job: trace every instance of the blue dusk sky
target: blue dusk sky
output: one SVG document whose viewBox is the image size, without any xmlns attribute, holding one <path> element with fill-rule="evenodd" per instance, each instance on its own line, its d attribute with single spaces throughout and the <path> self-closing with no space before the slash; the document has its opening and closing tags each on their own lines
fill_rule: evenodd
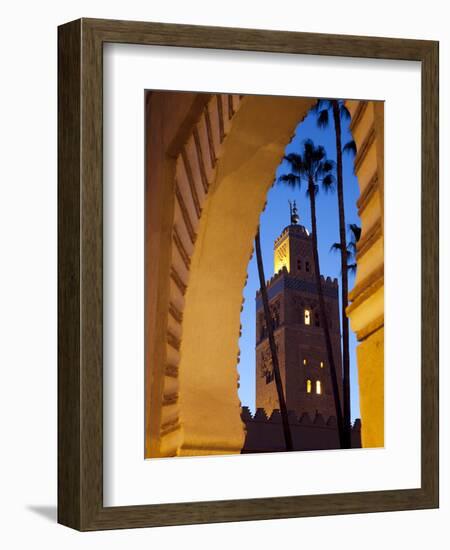
<svg viewBox="0 0 450 550">
<path fill-rule="evenodd" d="M 305 187 L 294 189 L 275 183 L 268 193 L 266 210 L 261 214 L 260 221 L 261 244 L 266 281 L 274 274 L 273 261 L 273 245 L 275 240 L 290 222 L 289 201 L 296 200 L 300 218 L 300 224 L 311 230 L 310 210 Z M 239 366 L 240 382 L 239 395 L 243 406 L 248 406 L 254 413 L 255 407 L 255 298 L 259 283 L 255 254 L 248 265 L 248 280 L 244 292 L 245 303 L 241 315 L 242 333 L 239 343 L 241 353 Z M 325 194 L 321 189 L 317 198 L 318 242 L 321 274 L 338 279 L 341 286 L 340 253 L 335 251 L 329 251 L 332 244 L 339 241 L 337 192 Z M 336 149 L 333 119 L 331 115 L 329 127 L 323 130 L 317 127 L 315 114 L 310 112 L 306 118 L 297 127 L 295 136 L 286 149 L 286 154 L 301 151 L 301 143 L 306 139 L 312 139 L 315 145 L 321 145 L 325 147 L 329 159 L 336 160 Z M 344 196 L 346 219 L 346 225 L 353 223 L 360 225 L 356 203 L 359 196 L 359 191 L 357 179 L 353 172 L 353 156 L 343 153 Z M 350 329 L 351 412 L 352 419 L 360 417 L 356 360 L 356 337 Z M 346 143 L 352 139 L 348 121 L 342 120 L 342 144 Z M 289 168 L 287 162 L 282 162 L 277 171 L 277 176 L 288 172 Z M 354 286 L 354 275 L 349 272 L 349 291 Z"/>
</svg>

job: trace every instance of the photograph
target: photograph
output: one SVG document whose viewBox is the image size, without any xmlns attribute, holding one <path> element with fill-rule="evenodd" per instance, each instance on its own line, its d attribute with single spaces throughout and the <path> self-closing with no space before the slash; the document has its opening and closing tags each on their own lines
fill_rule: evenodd
<svg viewBox="0 0 450 550">
<path fill-rule="evenodd" d="M 146 175 L 145 180 L 145 458 L 376 448 L 384 446 L 384 203 L 383 182 L 384 150 L 384 102 L 341 98 L 297 97 L 151 90 L 145 92 Z"/>
<path fill-rule="evenodd" d="M 410 550 L 444 548 L 450 524 L 450 338 L 450 291 L 450 163 L 444 157 L 450 146 L 450 31 L 444 2 L 407 4 L 379 0 L 370 12 L 359 2 L 292 2 L 281 0 L 266 5 L 230 0 L 222 6 L 196 2 L 22 1 L 4 4 L 2 87 L 2 238 L 2 395 L 2 548 L 16 550 L 44 546 L 46 550 L 165 548 L 274 550 L 287 540 L 315 550 L 378 550 L 402 545 Z"/>
</svg>

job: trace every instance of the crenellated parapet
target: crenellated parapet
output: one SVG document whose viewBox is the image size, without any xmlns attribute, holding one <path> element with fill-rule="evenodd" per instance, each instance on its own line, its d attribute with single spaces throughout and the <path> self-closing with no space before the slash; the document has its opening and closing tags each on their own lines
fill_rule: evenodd
<svg viewBox="0 0 450 550">
<path fill-rule="evenodd" d="M 309 293 L 317 296 L 317 289 L 315 280 L 303 280 L 297 277 L 290 275 L 286 267 L 284 267 L 266 282 L 267 291 L 269 300 L 271 300 L 279 293 L 286 289 L 296 290 Z M 338 299 L 338 280 L 335 278 L 321 276 L 321 283 L 324 296 L 329 298 Z M 261 291 L 258 290 L 255 297 L 258 311 L 262 306 Z"/>
<path fill-rule="evenodd" d="M 339 439 L 336 419 L 333 415 L 327 418 L 317 412 L 312 418 L 307 412 L 299 416 L 295 411 L 288 411 L 288 418 L 294 445 L 294 450 L 322 450 L 339 448 Z M 241 417 L 246 429 L 246 439 L 242 453 L 263 452 L 276 452 L 284 450 L 284 438 L 280 411 L 276 408 L 269 417 L 263 408 L 257 408 L 253 415 L 248 407 L 243 407 Z M 356 419 L 352 426 L 352 448 L 361 448 L 361 419 Z"/>
<path fill-rule="evenodd" d="M 265 282 L 268 289 L 273 286 L 281 279 L 286 276 L 293 280 L 295 277 L 289 277 L 289 273 L 286 267 L 284 267 Z M 324 289 L 329 289 L 337 291 L 338 287 L 338 282 L 337 278 L 334 278 L 322 276 L 320 277 L 323 290 Z M 309 283 L 309 287 L 313 285 L 315 291 L 315 282 Z M 259 297 L 261 292 L 257 290 L 256 296 Z M 307 281 L 302 281 L 300 282 L 304 283 Z"/>
<path fill-rule="evenodd" d="M 286 267 L 284 265 L 283 268 L 273 275 L 270 279 L 266 280 L 266 288 L 272 287 L 274 284 L 284 276 L 288 275 L 288 271 Z M 262 291 L 258 290 L 257 291 L 256 296 L 259 297 Z"/>
<path fill-rule="evenodd" d="M 337 425 L 335 416 L 329 416 L 328 418 L 324 418 L 320 413 L 316 413 L 313 418 L 307 413 L 303 413 L 299 416 L 294 410 L 288 410 L 289 425 L 310 426 L 325 426 L 334 429 Z M 254 422 L 276 424 L 281 424 L 282 422 L 281 414 L 279 409 L 274 409 L 270 415 L 267 414 L 264 408 L 258 407 L 253 415 L 248 406 L 243 406 L 241 417 L 244 422 Z M 360 419 L 355 419 L 351 429 L 359 430 L 361 426 L 361 422 Z"/>
<path fill-rule="evenodd" d="M 328 276 L 326 277 L 322 275 L 321 276 L 321 282 L 323 287 L 332 287 L 337 289 L 338 287 L 338 282 L 337 278 L 332 278 Z"/>
<path fill-rule="evenodd" d="M 278 247 L 281 242 L 289 236 L 306 239 L 311 239 L 311 235 L 308 230 L 304 226 L 300 225 L 290 225 L 284 228 L 284 229 L 274 242 L 274 250 Z"/>
</svg>

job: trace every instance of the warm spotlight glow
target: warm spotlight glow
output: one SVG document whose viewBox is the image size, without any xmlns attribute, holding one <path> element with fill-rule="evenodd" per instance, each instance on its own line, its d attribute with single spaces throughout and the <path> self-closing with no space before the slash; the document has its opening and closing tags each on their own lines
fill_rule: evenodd
<svg viewBox="0 0 450 550">
<path fill-rule="evenodd" d="M 306 382 L 306 391 L 307 393 L 311 393 L 312 389 L 312 383 L 310 379 L 309 378 Z"/>
<path fill-rule="evenodd" d="M 310 325 L 311 321 L 311 314 L 310 310 L 306 309 L 304 311 L 304 321 L 305 325 Z"/>
<path fill-rule="evenodd" d="M 289 242 L 285 240 L 279 244 L 275 249 L 274 258 L 274 273 L 277 273 L 285 267 L 289 272 L 290 263 L 289 254 Z"/>
<path fill-rule="evenodd" d="M 321 382 L 322 381 L 318 380 L 316 382 L 316 394 L 322 394 L 322 389 Z"/>
</svg>

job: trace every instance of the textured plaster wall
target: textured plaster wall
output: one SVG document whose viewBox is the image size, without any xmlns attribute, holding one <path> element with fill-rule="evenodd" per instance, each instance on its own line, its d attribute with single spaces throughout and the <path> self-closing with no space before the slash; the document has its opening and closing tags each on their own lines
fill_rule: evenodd
<svg viewBox="0 0 450 550">
<path fill-rule="evenodd" d="M 190 281 L 187 289 L 180 365 L 180 393 L 181 419 L 184 434 L 182 448 L 201 450 L 206 452 L 241 451 L 244 439 L 244 430 L 240 415 L 240 404 L 237 393 L 237 375 L 236 364 L 242 295 L 248 262 L 252 251 L 254 237 L 267 192 L 273 181 L 275 170 L 299 120 L 305 115 L 311 104 L 310 100 L 269 98 L 254 96 L 245 98 L 234 120 L 232 129 L 224 144 L 223 154 L 219 162 L 217 178 L 209 193 L 200 222 L 197 241 L 192 259 Z"/>
</svg>

